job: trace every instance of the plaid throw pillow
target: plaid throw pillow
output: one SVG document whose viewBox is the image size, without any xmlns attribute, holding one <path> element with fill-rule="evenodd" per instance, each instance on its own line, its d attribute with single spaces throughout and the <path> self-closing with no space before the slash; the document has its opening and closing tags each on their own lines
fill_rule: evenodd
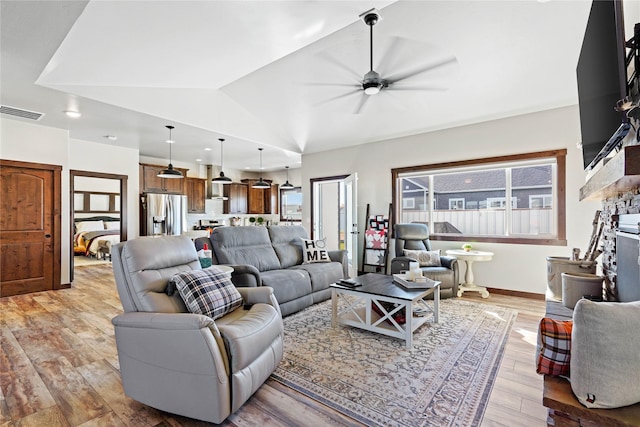
<svg viewBox="0 0 640 427">
<path fill-rule="evenodd" d="M 538 333 L 537 360 L 536 373 L 543 374 L 565 376 L 569 375 L 571 348 L 571 335 L 573 323 L 571 320 L 565 321 L 560 321 L 549 318 L 544 318 L 540 321 Z"/>
<path fill-rule="evenodd" d="M 219 318 L 241 306 L 243 302 L 242 297 L 231 281 L 229 277 L 218 268 L 212 267 L 207 269 L 184 272 L 175 275 L 169 280 L 175 285 L 187 308 L 191 313 L 202 314 L 215 319 Z"/>
</svg>

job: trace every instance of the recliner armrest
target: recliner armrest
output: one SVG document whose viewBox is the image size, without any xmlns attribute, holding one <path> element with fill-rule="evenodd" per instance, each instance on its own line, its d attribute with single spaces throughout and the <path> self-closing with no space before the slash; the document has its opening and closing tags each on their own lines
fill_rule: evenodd
<svg viewBox="0 0 640 427">
<path fill-rule="evenodd" d="M 440 259 L 442 266 L 453 270 L 453 269 L 457 267 L 458 261 L 458 259 L 454 257 L 446 256 L 441 256 Z"/>
<path fill-rule="evenodd" d="M 168 330 L 195 330 L 207 327 L 215 326 L 214 322 L 210 317 L 198 314 L 188 313 L 167 313 L 145 312 L 130 312 L 118 315 L 112 319 L 112 324 L 117 327 L 118 326 L 134 328 L 159 329 Z"/>
<path fill-rule="evenodd" d="M 231 275 L 231 279 L 233 283 L 236 287 L 257 287 L 262 286 L 262 282 L 259 270 L 255 266 L 245 264 L 241 265 L 230 265 L 234 270 Z"/>
<path fill-rule="evenodd" d="M 278 301 L 273 293 L 273 288 L 266 286 L 262 286 L 260 287 L 238 287 L 237 289 L 242 296 L 245 303 L 250 305 L 261 303 L 268 304 L 274 307 L 281 317 L 281 313 Z"/>
</svg>

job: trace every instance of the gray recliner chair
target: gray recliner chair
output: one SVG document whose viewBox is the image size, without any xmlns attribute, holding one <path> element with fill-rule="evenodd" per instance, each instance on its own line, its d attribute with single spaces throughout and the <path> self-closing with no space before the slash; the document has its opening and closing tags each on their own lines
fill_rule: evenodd
<svg viewBox="0 0 640 427">
<path fill-rule="evenodd" d="M 219 424 L 249 399 L 277 367 L 283 356 L 283 324 L 278 304 L 270 287 L 238 288 L 245 305 L 214 321 L 209 317 L 188 312 L 178 292 L 170 296 L 166 292 L 168 281 L 174 274 L 188 270 L 201 269 L 193 242 L 184 235 L 154 238 L 145 237 L 121 243 L 112 247 L 113 268 L 118 291 L 125 312 L 113 319 L 122 383 L 126 395 L 137 401 L 167 412 Z"/>
<path fill-rule="evenodd" d="M 429 236 L 429 229 L 426 224 L 416 223 L 410 223 L 406 224 L 394 224 L 395 244 L 395 251 L 396 257 L 392 259 L 391 266 L 391 270 L 392 274 L 397 274 L 409 269 L 409 262 L 417 260 L 410 257 L 404 256 L 404 249 L 411 250 L 432 251 Z M 441 298 L 453 297 L 457 296 L 459 277 L 459 270 L 457 258 L 445 256 L 440 256 L 441 266 L 429 266 L 421 267 L 424 276 L 441 282 L 440 289 Z"/>
</svg>

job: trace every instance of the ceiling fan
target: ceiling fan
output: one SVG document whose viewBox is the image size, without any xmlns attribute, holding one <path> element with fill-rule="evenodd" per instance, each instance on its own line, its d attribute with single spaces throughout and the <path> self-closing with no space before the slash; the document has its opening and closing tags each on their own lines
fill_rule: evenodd
<svg viewBox="0 0 640 427">
<path fill-rule="evenodd" d="M 382 18 L 379 11 L 374 8 L 362 13 L 359 17 L 370 28 L 370 41 L 369 70 L 357 85 L 329 84 L 331 86 L 345 86 L 356 87 L 353 91 L 331 98 L 323 102 L 324 103 L 356 94 L 363 93 L 360 102 L 355 112 L 357 114 L 361 112 L 370 97 L 384 91 L 397 90 L 414 90 L 419 91 L 446 90 L 446 87 L 430 85 L 432 86 L 416 85 L 410 86 L 404 85 L 398 86 L 397 83 L 413 77 L 436 69 L 443 66 L 452 65 L 457 64 L 457 59 L 453 56 L 447 56 L 428 65 L 402 73 L 398 73 L 384 77 L 374 70 L 373 64 L 374 60 L 373 53 L 373 28 Z M 398 42 L 404 40 L 400 38 L 395 38 L 389 50 L 392 54 L 397 47 Z M 325 58 L 342 68 L 348 68 L 341 64 L 336 62 L 335 59 L 325 55 Z"/>
</svg>

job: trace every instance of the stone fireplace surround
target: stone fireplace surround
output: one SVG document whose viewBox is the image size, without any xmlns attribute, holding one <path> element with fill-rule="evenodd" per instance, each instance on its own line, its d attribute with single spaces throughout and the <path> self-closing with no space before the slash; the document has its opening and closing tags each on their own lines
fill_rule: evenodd
<svg viewBox="0 0 640 427">
<path fill-rule="evenodd" d="M 616 233 L 618 229 L 618 220 L 620 215 L 640 213 L 640 187 L 636 187 L 628 191 L 620 193 L 616 196 L 605 199 L 602 203 L 602 219 L 604 223 L 603 233 L 601 244 L 603 252 L 601 260 L 603 273 L 605 277 L 605 281 L 606 293 L 605 298 L 609 301 L 617 301 L 617 275 L 616 252 Z"/>
</svg>

